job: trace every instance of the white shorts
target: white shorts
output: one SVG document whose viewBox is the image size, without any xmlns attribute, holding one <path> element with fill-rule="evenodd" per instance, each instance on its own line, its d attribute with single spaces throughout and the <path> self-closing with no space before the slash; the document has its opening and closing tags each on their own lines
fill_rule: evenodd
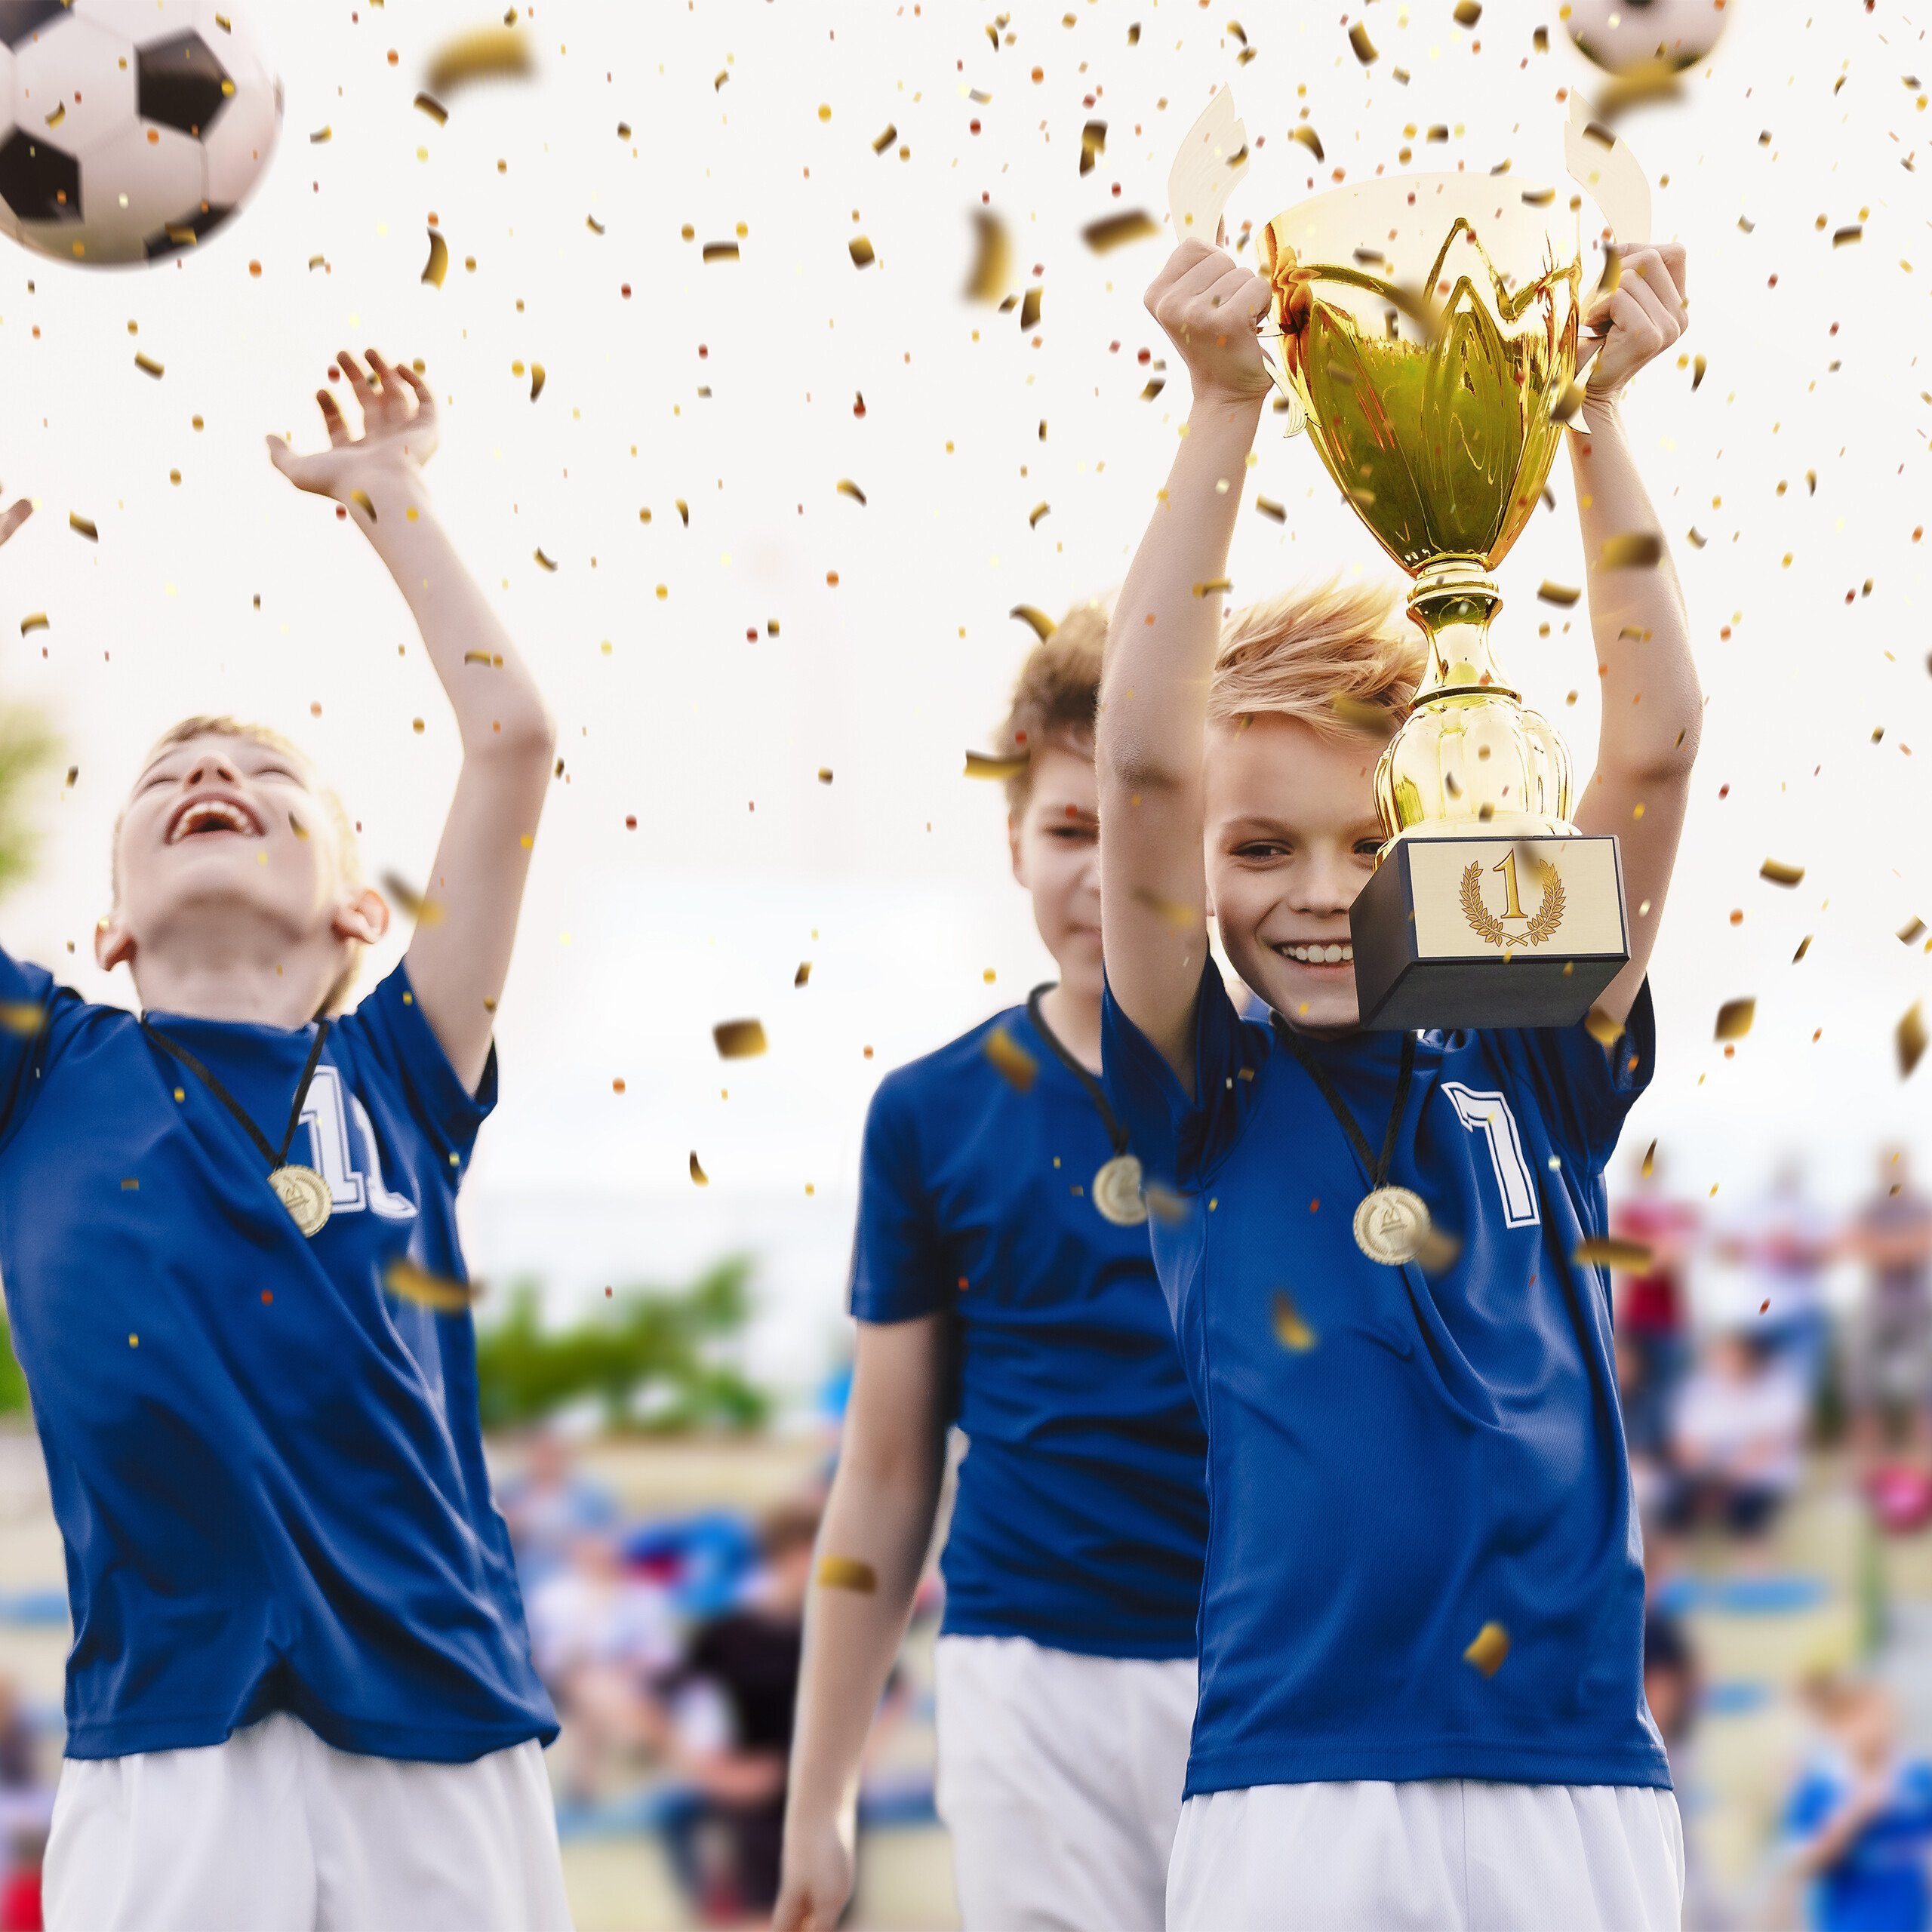
<svg viewBox="0 0 1932 1932">
<path fill-rule="evenodd" d="M 945 1636 L 935 1649 L 938 1809 L 952 1835 L 963 1932 L 1162 1932 L 1167 1866 L 1178 1821 L 1196 1695 L 1195 1662 L 1098 1658 L 1044 1647 L 1023 1638 Z"/>
<path fill-rule="evenodd" d="M 552 1798 L 540 1746 L 534 1740 L 463 1764 L 403 1761 L 335 1751 L 294 1716 L 279 1712 L 212 1746 L 64 1763 L 45 1864 L 45 1926 L 60 1932 L 570 1932 Z"/>
<path fill-rule="evenodd" d="M 1643 1787 L 1543 1786 L 1469 1781 L 1277 1784 L 1196 1795 L 1183 1807 L 1168 1890 L 1168 1932 L 1675 1932 L 1681 1919 L 1684 1869 L 1681 1829 L 1673 1795 Z"/>
</svg>

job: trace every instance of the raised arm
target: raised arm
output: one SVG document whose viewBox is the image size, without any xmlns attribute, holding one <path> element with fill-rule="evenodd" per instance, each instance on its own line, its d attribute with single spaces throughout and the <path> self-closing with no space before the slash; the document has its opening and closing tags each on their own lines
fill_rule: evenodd
<svg viewBox="0 0 1932 1932">
<path fill-rule="evenodd" d="M 854 1378 L 840 1457 L 819 1540 L 817 1576 L 808 1610 L 784 1836 L 783 1878 L 774 1932 L 834 1932 L 851 1893 L 857 1782 L 866 1739 L 903 1635 L 934 1531 L 943 1470 L 949 1317 L 938 1314 L 900 1323 L 860 1323 Z"/>
<path fill-rule="evenodd" d="M 340 503 L 395 578 L 456 716 L 463 756 L 457 786 L 407 956 L 411 983 L 425 1015 L 460 1078 L 473 1088 L 483 1075 L 554 755 L 555 731 L 539 691 L 512 641 L 433 513 L 420 472 L 437 446 L 438 418 L 432 392 L 412 368 L 392 366 L 371 349 L 366 371 L 347 352 L 337 358 L 363 411 L 363 434 L 353 437 L 332 396 L 318 392 L 331 448 L 304 457 L 272 437 L 268 448 L 277 467 L 299 487 Z"/>
<path fill-rule="evenodd" d="M 1588 319 L 1609 336 L 1592 368 L 1578 422 L 1568 439 L 1586 565 L 1591 620 L 1603 707 L 1597 765 L 1575 815 L 1580 830 L 1619 837 L 1629 923 L 1630 959 L 1598 1004 L 1617 1021 L 1626 1019 L 1651 958 L 1686 814 L 1703 707 L 1682 592 L 1654 507 L 1639 477 L 1619 413 L 1618 398 L 1635 371 L 1674 345 L 1688 323 L 1684 303 L 1684 251 L 1678 245 L 1626 251 L 1617 290 L 1595 305 Z"/>
<path fill-rule="evenodd" d="M 1188 368 L 1193 401 L 1174 464 L 1116 603 L 1108 638 L 1096 735 L 1100 816 L 1103 951 L 1109 986 L 1124 1012 L 1156 1047 L 1191 1092 L 1194 1069 L 1188 1049 L 1206 940 L 1201 768 L 1208 688 L 1221 625 L 1227 556 L 1269 380 L 1253 328 L 1269 303 L 1268 285 L 1220 252 L 1190 239 L 1177 250 L 1147 293 L 1146 303 Z"/>
</svg>

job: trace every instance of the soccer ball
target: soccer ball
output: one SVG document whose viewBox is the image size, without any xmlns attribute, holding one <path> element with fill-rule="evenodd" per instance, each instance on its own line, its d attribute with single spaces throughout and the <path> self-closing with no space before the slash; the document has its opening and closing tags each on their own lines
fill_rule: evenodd
<svg viewBox="0 0 1932 1932">
<path fill-rule="evenodd" d="M 1651 66 L 1678 71 L 1691 66 L 1711 53 L 1723 31 L 1730 9 L 1724 0 L 1574 0 L 1561 11 L 1565 27 L 1578 48 L 1600 68 L 1619 76 Z"/>
<path fill-rule="evenodd" d="M 236 211 L 265 168 L 280 128 L 282 90 L 234 0 L 0 0 L 0 231 L 42 254 L 88 266 L 152 262 L 195 248 Z"/>
</svg>

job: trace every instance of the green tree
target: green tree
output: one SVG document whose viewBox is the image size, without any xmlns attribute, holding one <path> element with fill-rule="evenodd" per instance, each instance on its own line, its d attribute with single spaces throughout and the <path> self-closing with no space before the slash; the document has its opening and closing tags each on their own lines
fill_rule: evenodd
<svg viewBox="0 0 1932 1932">
<path fill-rule="evenodd" d="M 761 1423 L 768 1411 L 768 1399 L 737 1371 L 717 1358 L 719 1347 L 743 1332 L 752 1312 L 749 1258 L 734 1256 L 714 1266 L 687 1289 L 626 1287 L 588 1318 L 554 1329 L 541 1324 L 538 1284 L 526 1279 L 512 1286 L 504 1316 L 477 1333 L 480 1411 L 485 1428 L 506 1427 L 536 1420 L 586 1397 L 598 1401 L 611 1425 L 632 1423 L 666 1432 L 706 1426 L 745 1429 Z"/>
</svg>

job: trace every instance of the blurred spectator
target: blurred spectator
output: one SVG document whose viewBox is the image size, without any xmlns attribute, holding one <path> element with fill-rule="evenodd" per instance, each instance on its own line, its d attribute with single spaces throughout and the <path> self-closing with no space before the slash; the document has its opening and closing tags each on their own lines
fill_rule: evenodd
<svg viewBox="0 0 1932 1932">
<path fill-rule="evenodd" d="M 818 1497 L 778 1508 L 761 1525 L 761 1571 L 741 1605 L 697 1632 L 675 1685 L 666 1743 L 667 1755 L 678 1774 L 700 1794 L 703 1804 L 691 1826 L 691 1844 L 681 1862 L 706 1924 L 758 1926 L 766 1923 L 777 1895 L 786 1781 L 801 1649 L 804 1614 L 822 1504 Z"/>
<path fill-rule="evenodd" d="M 1712 1893 L 1698 1844 L 1703 1791 L 1694 1743 L 1696 1713 L 1702 1685 L 1696 1657 L 1682 1621 L 1669 1612 L 1653 1607 L 1647 1611 L 1644 1626 L 1644 1696 L 1669 1755 L 1672 1783 L 1678 1796 L 1685 1866 L 1682 1920 L 1686 1932 L 1719 1932 L 1729 1922 Z"/>
<path fill-rule="evenodd" d="M 1807 1403 L 1817 1403 L 1823 1392 L 1829 1331 L 1823 1301 L 1823 1272 L 1838 1250 L 1831 1218 L 1807 1193 L 1804 1161 L 1795 1153 L 1781 1156 L 1765 1192 L 1721 1218 L 1712 1247 L 1717 1260 L 1735 1270 L 1734 1306 L 1726 1312 L 1755 1322 L 1763 1340 L 1795 1372 Z"/>
<path fill-rule="evenodd" d="M 520 1584 L 527 1598 L 564 1562 L 571 1544 L 582 1534 L 614 1531 L 619 1512 L 610 1490 L 580 1469 L 565 1437 L 551 1425 L 539 1423 L 525 1438 L 525 1462 L 520 1472 L 501 1487 L 496 1500 L 510 1531 Z"/>
<path fill-rule="evenodd" d="M 663 1586 L 626 1569 L 614 1536 L 586 1532 L 569 1543 L 566 1560 L 531 1595 L 527 1605 L 534 1664 L 557 1706 L 564 1729 L 559 1747 L 561 1783 L 572 1800 L 586 1801 L 605 1790 L 613 1762 L 646 1741 L 649 1686 L 675 1666 L 678 1658 L 678 1626 L 669 1593 Z"/>
<path fill-rule="evenodd" d="M 42 1932 L 42 1865 L 46 1842 L 46 1831 L 40 1826 L 23 1825 L 14 1829 L 8 1841 L 8 1855 L 5 1879 L 0 1881 L 0 1932 Z"/>
<path fill-rule="evenodd" d="M 1930 1922 L 1926 1868 L 1932 1851 L 1932 1761 L 1900 1754 L 1896 1709 L 1890 1694 L 1874 1682 L 1826 1679 L 1808 1686 L 1809 1701 L 1825 1732 L 1824 1746 L 1801 1776 L 1786 1810 L 1790 1869 L 1810 1887 L 1809 1922 L 1816 1932 L 1924 1932 Z"/>
<path fill-rule="evenodd" d="M 1888 1423 L 1905 1423 L 1911 1456 L 1923 1471 L 1932 1468 L 1932 1201 L 1912 1188 L 1905 1150 L 1892 1149 L 1879 1157 L 1877 1191 L 1853 1223 L 1845 1246 L 1869 1268 L 1869 1284 L 1854 1324 L 1851 1387 L 1856 1443 L 1863 1471 L 1869 1478 L 1887 1451 Z"/>
<path fill-rule="evenodd" d="M 1653 1152 L 1645 1156 L 1629 1190 L 1619 1195 L 1614 1212 L 1613 1233 L 1647 1247 L 1652 1257 L 1646 1269 L 1616 1275 L 1616 1329 L 1620 1386 L 1623 1389 L 1626 1436 L 1631 1455 L 1657 1462 L 1665 1455 L 1672 1405 L 1690 1352 L 1687 1262 L 1699 1235 L 1700 1220 L 1697 1208 L 1666 1193 L 1662 1159 Z"/>
<path fill-rule="evenodd" d="M 1761 1550 L 1776 1515 L 1800 1481 L 1807 1401 L 1798 1369 L 1747 1329 L 1734 1327 L 1712 1337 L 1703 1362 L 1682 1385 L 1672 1421 L 1672 1479 L 1662 1517 L 1666 1530 L 1678 1535 L 1715 1521 L 1755 1550 Z"/>
</svg>

